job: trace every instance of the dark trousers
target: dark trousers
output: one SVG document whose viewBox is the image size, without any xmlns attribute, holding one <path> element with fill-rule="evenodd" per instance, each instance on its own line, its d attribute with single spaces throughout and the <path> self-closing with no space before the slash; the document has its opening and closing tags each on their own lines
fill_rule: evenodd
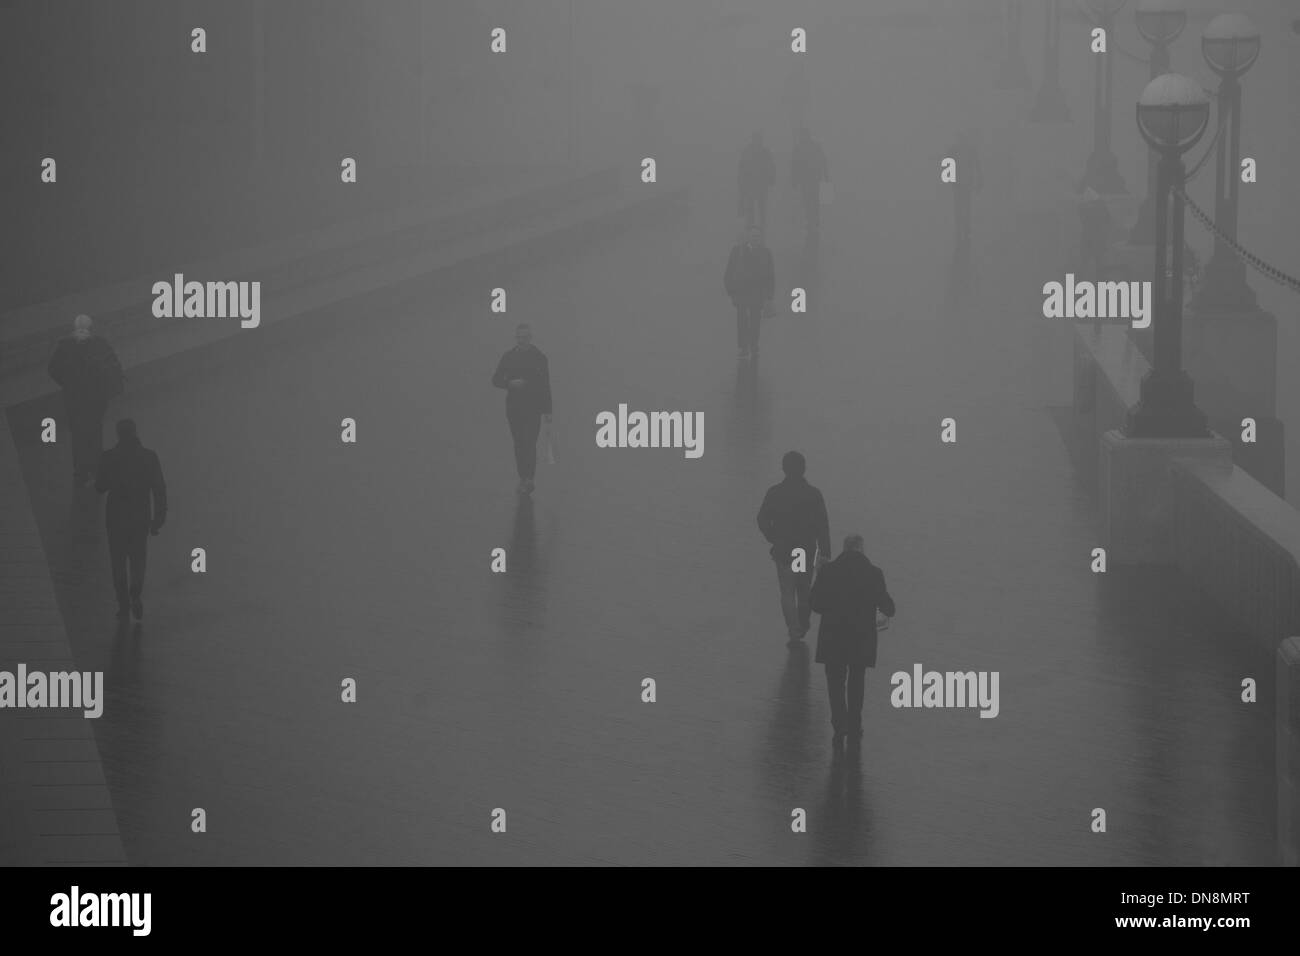
<svg viewBox="0 0 1300 956">
<path fill-rule="evenodd" d="M 537 453 L 537 443 L 541 422 L 541 413 L 530 410 L 508 410 L 507 416 L 514 442 L 514 451 L 518 476 L 522 479 L 532 480 L 535 476 Z"/>
<path fill-rule="evenodd" d="M 119 609 L 127 609 L 129 601 L 139 601 L 142 595 L 149 532 L 147 528 L 130 528 L 126 529 L 109 529 L 108 536 L 112 577 Z"/>
<path fill-rule="evenodd" d="M 861 734 L 861 717 L 864 695 L 866 665 L 826 663 L 825 667 L 833 728 L 838 734 Z"/>
<path fill-rule="evenodd" d="M 762 304 L 743 304 L 737 303 L 737 340 L 738 348 L 748 352 L 756 350 L 759 343 L 760 324 L 762 315 Z"/>
<path fill-rule="evenodd" d="M 102 429 L 106 405 L 101 403 L 67 400 L 66 405 L 73 455 L 73 469 L 75 477 L 93 475 L 97 469 L 102 449 Z"/>
<path fill-rule="evenodd" d="M 765 230 L 766 220 L 767 190 L 757 190 L 752 193 L 742 193 L 739 204 L 739 213 L 744 219 L 747 227 L 757 225 L 761 230 Z"/>
<path fill-rule="evenodd" d="M 812 575 L 808 572 L 794 572 L 790 566 L 792 560 L 787 552 L 784 556 L 774 555 L 778 579 L 782 612 L 786 623 L 788 633 L 791 638 L 802 637 L 810 628 L 810 618 L 811 614 L 810 597 Z"/>
</svg>

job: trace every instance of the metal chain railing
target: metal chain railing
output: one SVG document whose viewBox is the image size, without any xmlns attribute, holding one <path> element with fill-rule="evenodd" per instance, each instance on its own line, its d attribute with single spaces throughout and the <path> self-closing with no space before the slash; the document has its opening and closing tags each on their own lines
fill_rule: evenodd
<svg viewBox="0 0 1300 956">
<path fill-rule="evenodd" d="M 1186 207 L 1200 223 L 1221 240 L 1246 264 L 1267 278 L 1296 292 L 1300 292 L 1300 280 L 1268 264 L 1241 246 L 1233 239 L 1223 233 L 1208 214 L 1195 204 L 1181 187 L 1174 187 L 1174 192 L 1184 203 Z"/>
</svg>

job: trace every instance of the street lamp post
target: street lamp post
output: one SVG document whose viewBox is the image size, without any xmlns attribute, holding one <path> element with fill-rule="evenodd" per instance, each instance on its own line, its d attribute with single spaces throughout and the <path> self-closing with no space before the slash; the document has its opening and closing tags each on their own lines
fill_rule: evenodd
<svg viewBox="0 0 1300 956">
<path fill-rule="evenodd" d="M 1179 195 L 1186 178 L 1181 156 L 1203 136 L 1209 118 L 1209 100 L 1199 83 L 1183 75 L 1165 74 L 1150 81 L 1139 98 L 1136 109 L 1139 130 L 1150 147 L 1159 153 L 1155 199 L 1155 261 L 1152 285 L 1153 365 L 1140 384 L 1140 402 L 1128 415 L 1123 432 L 1130 438 L 1209 438 L 1205 415 L 1194 405 L 1192 380 L 1182 368 L 1182 275 L 1184 203 Z"/>
<path fill-rule="evenodd" d="M 1000 90 L 1025 90 L 1029 88 L 1030 81 L 1021 46 L 1021 0 L 1006 0 L 1005 14 L 1006 26 L 1006 53 L 1000 69 L 996 88 Z"/>
<path fill-rule="evenodd" d="M 1060 81 L 1059 35 L 1060 31 L 1060 0 L 1047 0 L 1045 5 L 1044 56 L 1044 74 L 1034 106 L 1030 114 L 1030 120 L 1034 122 L 1067 122 L 1070 118 L 1070 111 Z"/>
<path fill-rule="evenodd" d="M 1183 0 L 1139 0 L 1135 13 L 1135 20 L 1139 32 L 1151 47 L 1149 80 L 1170 72 L 1169 44 L 1182 32 L 1187 20 Z M 1135 245 L 1152 245 L 1155 240 L 1154 205 L 1153 196 L 1156 190 L 1157 154 L 1155 150 L 1148 150 L 1147 192 L 1128 240 Z"/>
<path fill-rule="evenodd" d="M 1216 182 L 1215 223 L 1228 238 L 1236 241 L 1240 176 L 1241 77 L 1254 63 L 1260 53 L 1260 33 L 1249 19 L 1239 14 L 1223 14 L 1211 21 L 1202 35 L 1202 52 L 1207 63 L 1222 79 L 1218 93 L 1220 132 L 1216 150 Z M 1192 308 L 1198 312 L 1239 313 L 1256 311 L 1258 306 L 1253 292 L 1246 283 L 1244 263 L 1234 254 L 1228 242 L 1216 235 L 1213 254 L 1206 268 L 1204 279 Z"/>
<path fill-rule="evenodd" d="M 1106 53 L 1097 54 L 1094 96 L 1094 147 L 1088 159 L 1083 184 L 1104 195 L 1124 194 L 1127 189 L 1119 172 L 1116 159 L 1111 150 L 1112 56 L 1115 14 L 1123 7 L 1126 0 L 1088 0 L 1089 6 L 1106 36 Z"/>
</svg>

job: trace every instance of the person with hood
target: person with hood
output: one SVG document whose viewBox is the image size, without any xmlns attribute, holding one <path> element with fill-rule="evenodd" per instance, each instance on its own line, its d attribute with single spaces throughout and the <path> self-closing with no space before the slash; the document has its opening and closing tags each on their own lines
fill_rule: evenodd
<svg viewBox="0 0 1300 956">
<path fill-rule="evenodd" d="M 91 316 L 82 314 L 75 317 L 72 334 L 59 340 L 48 366 L 48 374 L 62 388 L 72 445 L 74 485 L 93 482 L 102 448 L 103 418 L 110 399 L 121 392 L 123 385 L 122 367 L 112 347 L 102 338 L 94 333 Z"/>
<path fill-rule="evenodd" d="M 118 444 L 103 454 L 96 483 L 97 492 L 107 493 L 106 518 L 112 575 L 118 606 L 117 616 L 121 621 L 128 618 L 128 608 L 138 621 L 144 616 L 142 597 L 148 537 L 157 534 L 165 523 L 167 515 L 167 492 L 158 456 L 155 452 L 142 446 L 133 419 L 121 419 L 116 424 Z"/>
<path fill-rule="evenodd" d="M 537 455 L 537 443 L 542 420 L 551 423 L 552 403 L 548 359 L 532 342 L 530 325 L 521 322 L 516 328 L 516 346 L 503 354 L 492 377 L 492 385 L 506 391 L 506 414 L 512 435 L 519 482 L 517 490 L 521 495 L 533 492 Z"/>
<path fill-rule="evenodd" d="M 800 452 L 790 451 L 782 458 L 783 481 L 770 487 L 766 493 L 757 516 L 758 528 L 771 546 L 769 552 L 776 565 L 782 611 L 787 627 L 788 643 L 793 644 L 803 640 L 809 629 L 812 609 L 809 599 L 813 570 L 826 562 L 830 553 L 829 526 L 826 505 L 821 491 L 806 481 L 806 460 Z M 795 571 L 795 548 L 803 551 L 802 571 Z"/>
<path fill-rule="evenodd" d="M 877 654 L 878 614 L 890 619 L 896 612 L 894 601 L 887 591 L 883 572 L 863 554 L 863 537 L 859 534 L 850 534 L 844 539 L 843 550 L 837 558 L 821 568 L 810 595 L 811 608 L 821 616 L 816 650 L 815 661 L 825 665 L 835 745 L 842 745 L 847 737 L 858 743 L 862 735 L 861 716 L 864 695 L 865 669 L 875 666 Z"/>
<path fill-rule="evenodd" d="M 754 132 L 750 142 L 741 153 L 738 170 L 738 213 L 744 220 L 747 227 L 757 225 L 761 230 L 765 230 L 768 193 L 775 179 L 775 164 L 771 153 L 764 144 L 761 132 Z"/>
<path fill-rule="evenodd" d="M 770 307 L 775 291 L 774 263 L 771 252 L 762 242 L 761 232 L 757 224 L 747 228 L 744 242 L 733 247 L 724 274 L 724 288 L 736 309 L 738 356 L 741 360 L 757 356 L 761 321 L 764 310 Z"/>
</svg>

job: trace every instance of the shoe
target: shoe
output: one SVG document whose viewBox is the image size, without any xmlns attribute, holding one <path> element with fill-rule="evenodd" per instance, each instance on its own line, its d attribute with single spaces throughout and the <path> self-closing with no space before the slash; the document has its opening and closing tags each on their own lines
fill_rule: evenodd
<svg viewBox="0 0 1300 956">
<path fill-rule="evenodd" d="M 132 602 L 131 608 L 133 616 L 137 620 L 142 620 L 144 613 L 143 605 L 141 600 L 137 599 Z"/>
</svg>

